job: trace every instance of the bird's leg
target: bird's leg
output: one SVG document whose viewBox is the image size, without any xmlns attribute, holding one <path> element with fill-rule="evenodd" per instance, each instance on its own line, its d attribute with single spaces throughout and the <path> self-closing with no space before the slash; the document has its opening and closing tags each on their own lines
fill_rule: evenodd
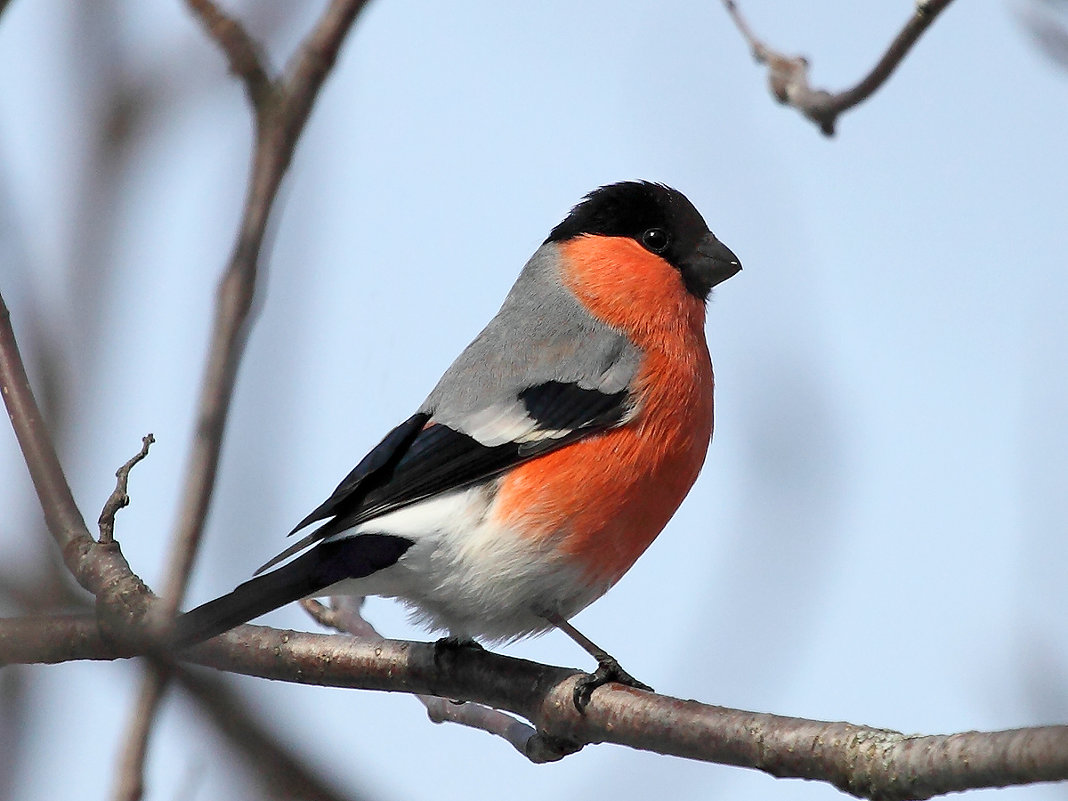
<svg viewBox="0 0 1068 801">
<path fill-rule="evenodd" d="M 546 619 L 573 640 L 597 661 L 598 666 L 595 671 L 579 679 L 573 691 L 573 701 L 579 713 L 584 713 L 594 690 L 607 683 L 614 682 L 638 689 L 653 692 L 652 688 L 634 678 L 622 668 L 617 660 L 586 637 L 557 613 L 550 612 L 542 614 Z"/>
</svg>

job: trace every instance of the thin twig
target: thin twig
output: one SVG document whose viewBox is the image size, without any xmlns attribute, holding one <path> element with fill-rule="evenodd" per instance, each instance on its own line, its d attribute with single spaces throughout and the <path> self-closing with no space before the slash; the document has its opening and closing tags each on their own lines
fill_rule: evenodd
<svg viewBox="0 0 1068 801">
<path fill-rule="evenodd" d="M 799 110 L 804 116 L 817 123 L 824 134 L 830 136 L 834 135 L 837 118 L 844 112 L 858 105 L 872 95 L 894 72 L 914 44 L 952 0 L 918 0 L 915 11 L 870 72 L 855 87 L 836 93 L 812 88 L 808 81 L 809 60 L 801 56 L 787 56 L 769 47 L 753 33 L 734 0 L 723 0 L 724 6 L 749 46 L 756 62 L 767 65 L 769 85 L 776 99 Z"/>
<path fill-rule="evenodd" d="M 260 48 L 240 23 L 226 14 L 211 0 L 187 0 L 187 5 L 202 24 L 205 30 L 223 52 L 228 61 L 230 72 L 243 80 L 251 105 L 258 109 L 267 100 L 273 85 L 260 53 Z"/>
<path fill-rule="evenodd" d="M 104 506 L 98 521 L 100 536 L 99 542 L 109 544 L 114 541 L 114 534 L 115 518 L 118 511 L 129 506 L 130 499 L 127 493 L 129 476 L 133 467 L 147 456 L 150 447 L 155 441 L 154 436 L 150 433 L 142 438 L 142 449 L 116 471 L 116 487 L 109 497 Z"/>
<path fill-rule="evenodd" d="M 0 391 L 43 510 L 47 527 L 65 554 L 67 546 L 78 540 L 91 540 L 86 524 L 75 502 L 32 390 L 12 327 L 9 309 L 0 294 Z"/>
</svg>

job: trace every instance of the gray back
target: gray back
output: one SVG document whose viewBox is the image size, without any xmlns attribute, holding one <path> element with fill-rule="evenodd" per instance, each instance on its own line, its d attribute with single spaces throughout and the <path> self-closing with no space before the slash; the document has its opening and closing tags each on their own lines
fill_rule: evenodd
<svg viewBox="0 0 1068 801">
<path fill-rule="evenodd" d="M 639 367 L 642 355 L 624 334 L 593 318 L 563 285 L 560 279 L 557 244 L 545 243 L 529 259 L 496 316 L 452 364 L 419 409 L 443 423 L 463 428 L 462 421 L 469 415 L 489 407 L 514 404 L 522 389 L 549 381 L 575 383 L 585 389 L 595 389 L 611 395 L 628 387 Z"/>
</svg>

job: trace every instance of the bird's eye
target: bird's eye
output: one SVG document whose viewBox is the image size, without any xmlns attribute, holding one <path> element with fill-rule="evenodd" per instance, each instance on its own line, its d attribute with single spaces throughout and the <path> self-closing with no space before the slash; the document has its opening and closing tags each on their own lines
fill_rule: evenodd
<svg viewBox="0 0 1068 801">
<path fill-rule="evenodd" d="M 666 249 L 669 243 L 669 237 L 665 230 L 658 228 L 650 228 L 643 233 L 641 237 L 641 242 L 644 247 L 655 253 L 661 253 Z"/>
</svg>

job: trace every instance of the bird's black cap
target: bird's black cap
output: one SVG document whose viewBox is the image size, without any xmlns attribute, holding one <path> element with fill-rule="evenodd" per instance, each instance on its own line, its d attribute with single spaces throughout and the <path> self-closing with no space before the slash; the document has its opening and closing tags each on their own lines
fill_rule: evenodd
<svg viewBox="0 0 1068 801">
<path fill-rule="evenodd" d="M 550 234 L 546 242 L 564 242 L 583 235 L 594 235 L 632 238 L 679 270 L 688 291 L 702 300 L 706 300 L 712 287 L 735 274 L 742 268 L 738 258 L 712 234 L 700 213 L 681 192 L 662 184 L 643 181 L 629 181 L 603 186 L 587 195 Z"/>
</svg>

